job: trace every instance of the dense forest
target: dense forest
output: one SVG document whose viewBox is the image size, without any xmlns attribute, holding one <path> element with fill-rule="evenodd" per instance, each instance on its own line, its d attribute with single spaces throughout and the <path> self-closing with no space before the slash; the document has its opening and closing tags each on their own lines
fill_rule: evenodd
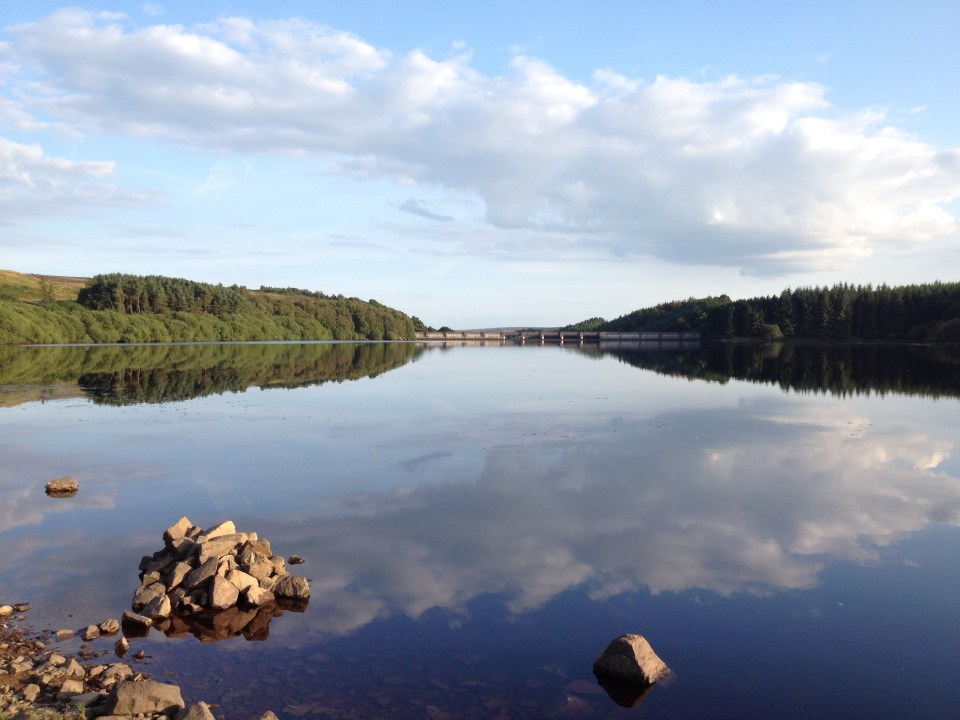
<svg viewBox="0 0 960 720">
<path fill-rule="evenodd" d="M 960 343 L 960 283 L 935 283 L 893 287 L 882 285 L 877 287 L 840 284 L 829 287 L 785 289 L 779 295 L 732 301 L 727 295 L 665 303 L 631 313 L 610 321 L 594 318 L 563 328 L 573 330 L 682 332 L 699 331 L 705 339 L 740 338 L 778 339 L 787 338 L 838 341 Z"/>
<path fill-rule="evenodd" d="M 76 302 L 49 300 L 26 302 L 0 296 L 0 344 L 126 343 L 143 342 L 300 340 L 389 340 L 412 339 L 415 335 L 413 320 L 406 315 L 377 302 L 294 289 L 263 288 L 256 292 L 237 285 L 227 287 L 177 278 L 120 274 L 95 275 L 79 291 Z"/>
</svg>

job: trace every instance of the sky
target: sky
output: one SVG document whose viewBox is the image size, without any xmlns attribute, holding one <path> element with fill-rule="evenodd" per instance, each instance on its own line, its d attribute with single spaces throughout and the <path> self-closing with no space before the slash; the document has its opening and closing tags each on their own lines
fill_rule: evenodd
<svg viewBox="0 0 960 720">
<path fill-rule="evenodd" d="M 735 298 L 774 294 L 785 288 L 850 283 L 897 284 L 960 280 L 960 4 L 955 0 L 808 2 L 492 1 L 464 4 L 426 0 L 131 2 L 72 5 L 38 1 L 0 4 L 0 269 L 81 277 L 110 272 L 165 275 L 228 285 L 296 287 L 381 301 L 436 326 L 460 328 L 566 324 L 598 315 L 610 319 L 660 302 L 725 293 Z"/>
</svg>

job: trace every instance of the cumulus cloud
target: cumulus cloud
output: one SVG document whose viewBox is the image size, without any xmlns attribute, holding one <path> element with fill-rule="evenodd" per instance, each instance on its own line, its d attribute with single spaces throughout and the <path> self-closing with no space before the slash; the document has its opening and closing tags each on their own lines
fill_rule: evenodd
<svg viewBox="0 0 960 720">
<path fill-rule="evenodd" d="M 38 217 L 67 214 L 81 210 L 90 205 L 118 205 L 144 201 L 144 196 L 118 189 L 114 184 L 114 163 L 106 161 L 74 161 L 47 155 L 40 146 L 21 144 L 0 136 L 0 224 L 11 224 Z"/>
<path fill-rule="evenodd" d="M 922 242 L 959 232 L 949 204 L 960 195 L 960 150 L 935 148 L 891 126 L 879 112 L 843 112 L 830 106 L 822 85 L 769 78 L 730 77 L 709 83 L 661 76 L 648 83 L 602 68 L 587 85 L 570 80 L 542 60 L 518 54 L 502 76 L 488 76 L 471 67 L 469 54 L 437 60 L 418 50 L 399 56 L 350 34 L 301 20 L 260 22 L 235 17 L 195 28 L 167 24 L 136 28 L 79 10 L 66 10 L 11 29 L 6 55 L 37 73 L 39 80 L 16 87 L 28 107 L 95 133 L 119 133 L 169 140 L 195 150 L 304 156 L 333 171 L 449 188 L 481 197 L 490 226 L 549 234 L 554 246 L 588 248 L 591 256 L 654 256 L 674 262 L 728 265 L 753 275 L 833 268 L 867 257 L 887 242 Z M 504 233 L 498 253 L 523 256 L 527 246 Z"/>
</svg>

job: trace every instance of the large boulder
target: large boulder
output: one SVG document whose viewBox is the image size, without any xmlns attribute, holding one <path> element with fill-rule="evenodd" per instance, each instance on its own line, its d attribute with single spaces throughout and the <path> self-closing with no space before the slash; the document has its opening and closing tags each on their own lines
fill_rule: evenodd
<svg viewBox="0 0 960 720">
<path fill-rule="evenodd" d="M 656 654 L 646 639 L 642 636 L 634 634 L 625 634 L 613 640 L 595 660 L 593 666 L 594 673 L 599 677 L 603 676 L 623 682 L 646 686 L 652 685 L 670 673 L 669 668 Z"/>
</svg>

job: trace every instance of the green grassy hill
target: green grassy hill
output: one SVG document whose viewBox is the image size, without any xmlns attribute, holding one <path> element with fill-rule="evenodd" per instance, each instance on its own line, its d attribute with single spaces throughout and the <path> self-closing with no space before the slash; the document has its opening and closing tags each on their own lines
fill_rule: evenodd
<svg viewBox="0 0 960 720">
<path fill-rule="evenodd" d="M 30 274 L 25 274 L 9 270 L 0 270 L 0 298 L 18 300 L 25 302 L 58 301 L 75 301 L 81 288 L 86 284 L 88 278 Z"/>
</svg>

